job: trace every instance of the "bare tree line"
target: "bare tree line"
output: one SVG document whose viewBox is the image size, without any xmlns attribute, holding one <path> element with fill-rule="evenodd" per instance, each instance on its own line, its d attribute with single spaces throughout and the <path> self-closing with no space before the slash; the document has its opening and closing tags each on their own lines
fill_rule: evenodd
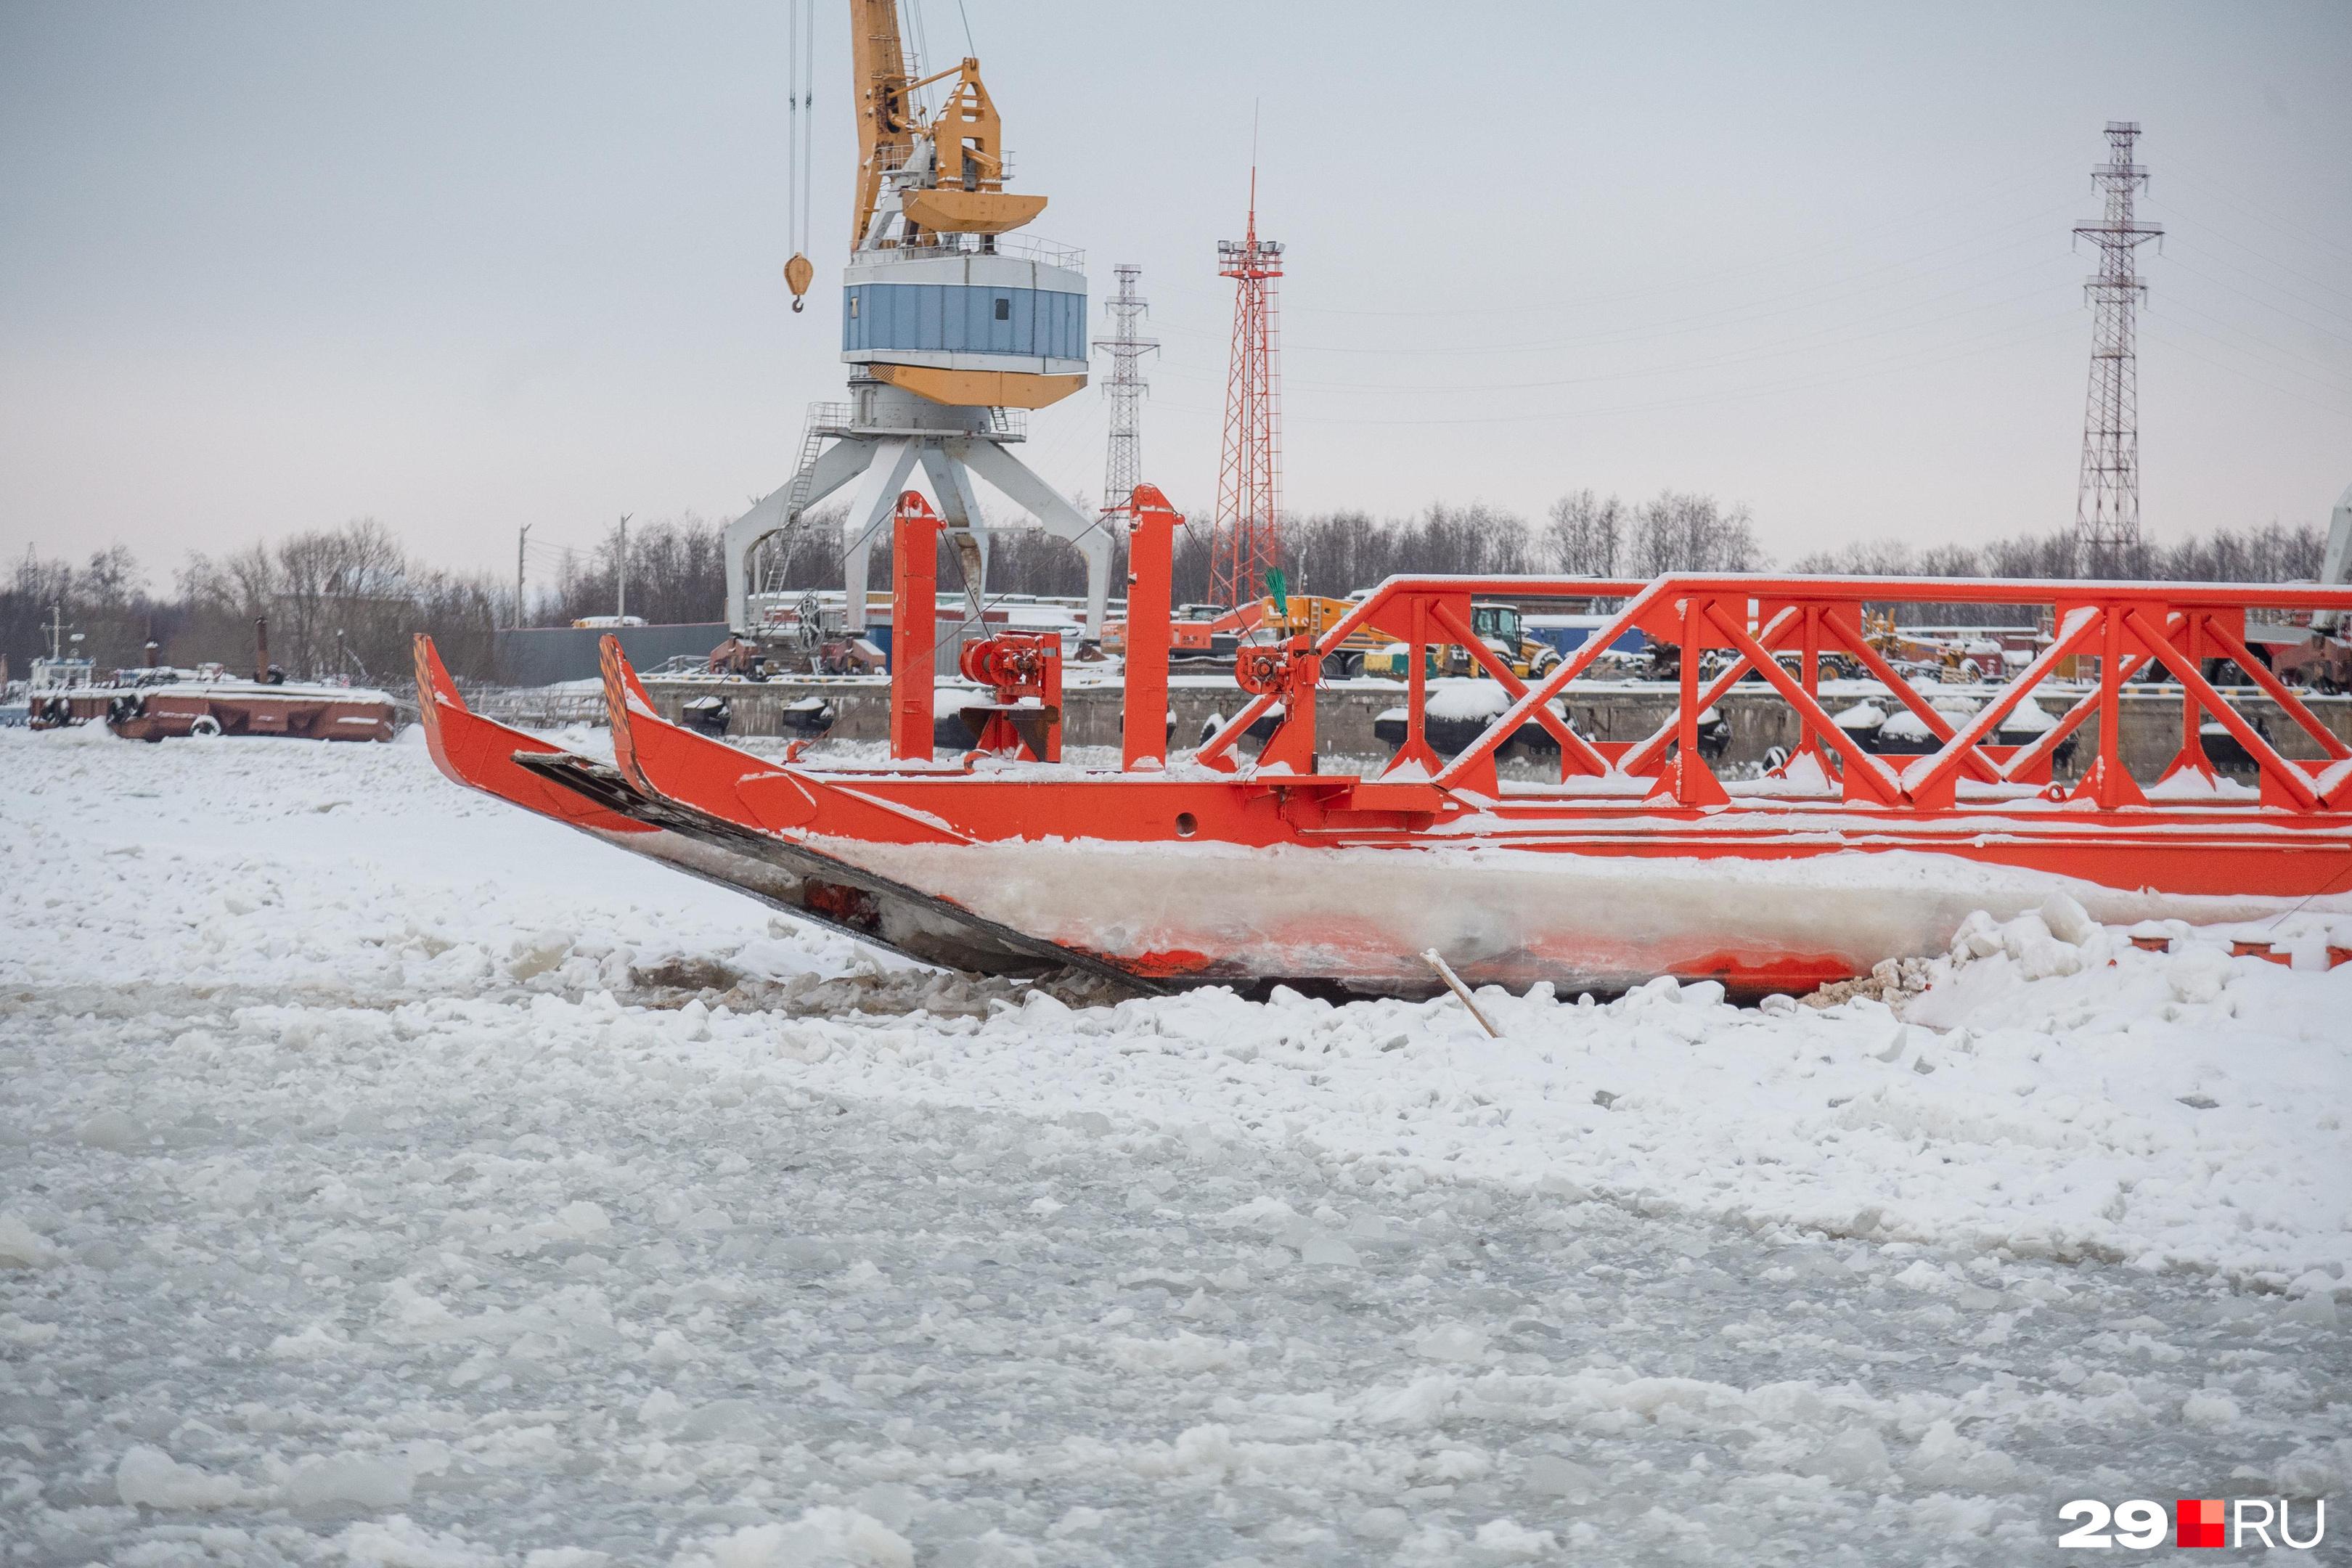
<svg viewBox="0 0 2352 1568">
<path fill-rule="evenodd" d="M 2087 576 L 2093 568 L 2086 553 L 2069 530 L 2020 534 L 1981 545 L 1945 544 L 1916 547 L 1898 539 L 1860 542 L 1801 557 L 1790 570 L 1806 574 L 2050 580 Z M 2284 583 L 2316 580 L 2323 563 L 2326 530 L 2316 523 L 2287 524 L 2275 521 L 2242 528 L 2221 527 L 2169 545 L 2144 542 L 2127 552 L 2110 574 L 2130 580 L 2213 583 Z M 2032 616 L 2023 606 L 1935 605 L 1895 603 L 1884 606 L 1903 622 L 1966 625 L 2017 624 Z"/>
<path fill-rule="evenodd" d="M 347 675 L 397 686 L 406 676 L 410 634 L 432 631 L 454 673 L 486 679 L 493 674 L 494 630 L 516 621 L 515 586 L 509 579 L 436 569 L 410 553 L 384 524 L 367 518 L 216 556 L 189 555 L 167 593 L 152 590 L 138 561 L 119 545 L 76 563 L 26 554 L 0 585 L 0 651 L 18 676 L 47 645 L 45 626 L 54 605 L 101 668 L 137 665 L 150 638 L 166 663 L 252 666 L 254 619 L 269 618 L 271 658 L 295 679 Z M 1292 590 L 1339 596 L 1402 572 L 1503 574 L 1540 572 L 1637 579 L 1671 572 L 1745 572 L 1769 567 L 1748 508 L 1672 489 L 1638 502 L 1582 489 L 1559 498 L 1540 523 L 1486 503 L 1433 504 L 1414 515 L 1381 519 L 1360 510 L 1297 514 L 1286 521 L 1283 565 Z M 2079 574 L 2074 542 L 2063 528 L 1974 545 L 1880 541 L 1801 555 L 1787 568 L 1794 573 L 2058 579 Z M 723 527 L 689 514 L 631 527 L 627 542 L 630 612 L 657 623 L 718 622 L 724 615 Z M 2316 577 L 2326 538 L 2317 523 L 2215 529 L 2173 544 L 2145 544 L 2125 561 L 2125 574 L 2147 580 L 2281 582 Z M 1076 597 L 1086 586 L 1080 553 L 1037 530 L 997 533 L 990 561 L 992 593 Z M 523 609 L 532 625 L 560 624 L 614 611 L 618 538 L 567 558 L 553 582 L 539 584 Z M 832 509 L 762 548 L 758 572 L 765 585 L 792 592 L 840 585 L 841 512 Z M 1178 536 L 1173 579 L 1178 602 L 1203 601 L 1209 579 L 1209 528 L 1198 519 Z M 1902 618 L 1982 624 L 2018 617 L 2019 608 L 1892 605 Z M 877 537 L 870 583 L 886 588 L 890 566 L 887 527 Z M 961 584 L 952 557 L 941 556 L 942 591 Z"/>
<path fill-rule="evenodd" d="M 428 566 L 407 553 L 389 529 L 371 518 L 337 528 L 308 531 L 221 556 L 190 554 L 168 594 L 152 590 L 135 558 L 120 545 L 96 553 L 80 566 L 26 552 L 0 590 L 0 651 L 18 676 L 48 647 L 47 623 L 56 606 L 68 631 L 84 634 L 79 649 L 104 670 L 143 664 L 145 645 L 154 642 L 159 662 L 184 667 L 216 661 L 241 674 L 256 672 L 256 620 L 268 620 L 269 661 L 295 679 L 347 678 L 396 686 L 408 679 L 412 633 L 432 631 L 454 672 L 487 677 L 492 663 L 493 630 L 510 612 L 511 598 L 485 575 L 450 573 Z"/>
</svg>

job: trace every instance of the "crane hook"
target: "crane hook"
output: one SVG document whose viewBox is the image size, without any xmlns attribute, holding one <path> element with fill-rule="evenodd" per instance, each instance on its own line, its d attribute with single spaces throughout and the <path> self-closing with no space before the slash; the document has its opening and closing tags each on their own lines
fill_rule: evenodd
<svg viewBox="0 0 2352 1568">
<path fill-rule="evenodd" d="M 813 280 L 814 268 L 804 255 L 796 253 L 784 265 L 783 276 L 793 295 L 793 309 L 797 314 L 804 309 L 804 300 L 803 297 Z"/>
</svg>

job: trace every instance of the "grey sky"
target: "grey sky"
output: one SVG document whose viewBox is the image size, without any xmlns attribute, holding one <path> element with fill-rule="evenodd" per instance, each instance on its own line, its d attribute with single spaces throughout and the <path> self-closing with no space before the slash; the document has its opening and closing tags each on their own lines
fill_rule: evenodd
<svg viewBox="0 0 2352 1568">
<path fill-rule="evenodd" d="M 1978 538 L 2071 521 L 2090 326 L 2069 226 L 2090 214 L 2105 119 L 2138 118 L 2166 251 L 2146 253 L 2141 385 L 2146 526 L 2158 539 L 2220 523 L 2322 518 L 2352 468 L 2352 5 L 1433 5 L 964 0 L 1023 188 L 1052 197 L 1035 234 L 1085 247 L 1098 302 L 1116 260 L 1139 261 L 1163 353 L 1145 414 L 1145 468 L 1188 510 L 1212 505 L 1230 306 L 1213 246 L 1242 228 L 1253 103 L 1262 104 L 1260 229 L 1292 247 L 1282 295 L 1288 504 L 1409 511 L 1437 497 L 1538 511 L 1564 489 L 1699 488 L 1751 505 L 1776 555 L 1871 535 Z M 806 403 L 840 395 L 837 308 L 851 153 L 844 8 L 818 12 L 817 288 L 799 318 L 784 293 L 784 9 L 782 5 L 77 5 L 0 4 L 0 550 L 79 553 L 120 540 L 163 579 L 184 553 L 373 514 L 423 552 L 466 566 L 509 563 L 519 523 L 550 544 L 591 545 L 615 514 L 728 516 L 787 477 Z M 1100 487 L 1103 405 L 1093 388 L 1034 418 L 1030 459 L 1066 489 Z M 963 52 L 954 0 L 927 0 L 932 60 Z"/>
</svg>

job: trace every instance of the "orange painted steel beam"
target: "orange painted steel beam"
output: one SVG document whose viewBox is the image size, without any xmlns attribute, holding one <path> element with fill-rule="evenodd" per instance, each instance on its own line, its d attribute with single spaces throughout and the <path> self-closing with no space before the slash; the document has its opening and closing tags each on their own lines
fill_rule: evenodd
<svg viewBox="0 0 2352 1568">
<path fill-rule="evenodd" d="M 901 494 L 893 520 L 893 620 L 891 658 L 890 753 L 894 760 L 929 763 L 934 758 L 934 659 L 937 639 L 937 543 L 940 521 L 919 492 L 908 490 Z"/>
<path fill-rule="evenodd" d="M 2302 810 L 2317 810 L 2322 803 L 2308 776 L 2282 755 L 2205 680 L 2201 671 L 2191 666 L 2171 670 L 2189 694 L 2213 712 L 2216 719 L 2256 763 L 2265 780 L 2274 780 Z M 2168 640 L 2137 607 L 2124 610 L 2121 618 L 2137 636 L 2151 646 L 2167 646 Z"/>
<path fill-rule="evenodd" d="M 2018 675 L 2002 693 L 1972 718 L 1969 724 L 1948 739 L 1940 751 L 1905 770 L 1906 788 L 1918 799 L 1936 794 L 1962 764 L 1964 757 L 1997 731 L 2000 723 L 2065 658 L 2072 656 L 2095 627 L 2088 619 L 2061 636 Z"/>
<path fill-rule="evenodd" d="M 1810 725 L 1820 730 L 1839 752 L 1844 764 L 1843 773 L 1849 800 L 1859 784 L 1879 805 L 1900 805 L 1904 795 L 1900 782 L 1881 759 L 1868 753 L 1833 721 L 1816 696 L 1779 666 L 1778 661 L 1738 624 L 1710 603 L 1706 611 L 1720 630 Z"/>
<path fill-rule="evenodd" d="M 2209 621 L 2206 629 L 2223 656 L 2231 660 L 2255 685 L 2295 720 L 2299 726 L 2318 743 L 2329 757 L 2340 760 L 2352 756 L 2352 746 L 2326 728 L 2307 706 L 2288 688 L 2234 635 Z"/>
<path fill-rule="evenodd" d="M 1664 755 L 1666 747 L 1674 742 L 1679 731 L 1679 712 L 1623 754 L 1619 766 L 1630 774 L 1646 772 Z M 1701 712 L 1728 693 L 1748 669 L 1756 667 L 1744 656 L 1729 667 L 1719 672 L 1699 694 L 1698 704 Z M 1766 626 L 1758 639 L 1768 647 L 1785 631 L 1797 611 L 1787 608 Z"/>
<path fill-rule="evenodd" d="M 422 728 L 436 768 L 452 781 L 572 826 L 604 833 L 637 834 L 654 831 L 551 783 L 514 763 L 516 753 L 562 755 L 561 747 L 472 712 L 451 679 L 429 635 L 415 635 L 413 651 Z"/>
<path fill-rule="evenodd" d="M 1122 767 L 1129 772 L 1164 768 L 1168 749 L 1169 657 L 1171 640 L 1172 552 L 1174 531 L 1183 521 L 1155 486 L 1138 485 L 1129 498 L 1128 601 L 1122 727 Z"/>
<path fill-rule="evenodd" d="M 1623 585 L 1634 589 L 1615 618 L 1591 634 L 1586 642 L 1543 679 L 1532 686 L 1466 748 L 1463 755 L 1488 755 L 1540 708 L 1549 704 L 1664 596 L 1672 580 L 1663 579 L 1645 584 L 1588 584 L 1587 591 L 1599 595 Z M 1331 640 L 1352 629 L 1352 623 L 1368 619 L 1391 589 L 1400 584 L 1445 580 L 1392 578 L 1369 596 L 1363 606 L 1327 633 L 1325 647 L 1336 646 Z M 1485 579 L 1466 592 L 1507 592 Z M 1541 589 L 1528 589 L 1528 596 L 1541 596 Z M 1442 772 L 1436 781 L 1443 786 L 1448 782 Z"/>
<path fill-rule="evenodd" d="M 1450 606 L 1441 603 L 1433 609 L 1439 625 L 1460 642 L 1476 663 L 1515 700 L 1527 694 L 1528 686 Z M 1570 763 L 1580 764 L 1586 774 L 1600 775 L 1609 773 L 1609 763 L 1549 702 L 1536 709 L 1535 718 L 1561 746 L 1564 777 Z"/>
<path fill-rule="evenodd" d="M 1948 742 L 1954 734 L 1953 728 L 1870 643 L 1852 616 L 1832 613 L 1822 616 L 1838 645 L 1864 666 L 1939 741 Z M 1961 763 L 1975 777 L 1989 782 L 1997 776 L 1997 770 L 1983 758 L 1971 752 L 1961 752 Z"/>
</svg>

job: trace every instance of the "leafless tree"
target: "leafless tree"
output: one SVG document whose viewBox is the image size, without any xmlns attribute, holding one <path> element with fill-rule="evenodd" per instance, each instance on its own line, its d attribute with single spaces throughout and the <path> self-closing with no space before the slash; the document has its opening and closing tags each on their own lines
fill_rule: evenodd
<svg viewBox="0 0 2352 1568">
<path fill-rule="evenodd" d="M 1745 506 L 1723 507 L 1709 496 L 1668 490 L 1633 510 L 1628 563 L 1636 575 L 1654 576 L 1677 572 L 1735 573 L 1760 570 L 1767 559 L 1755 536 L 1752 517 Z"/>
<path fill-rule="evenodd" d="M 1614 577 L 1620 572 L 1627 529 L 1626 507 L 1615 495 L 1601 500 L 1589 488 L 1559 497 L 1550 507 L 1544 540 L 1554 566 L 1566 574 Z"/>
</svg>

